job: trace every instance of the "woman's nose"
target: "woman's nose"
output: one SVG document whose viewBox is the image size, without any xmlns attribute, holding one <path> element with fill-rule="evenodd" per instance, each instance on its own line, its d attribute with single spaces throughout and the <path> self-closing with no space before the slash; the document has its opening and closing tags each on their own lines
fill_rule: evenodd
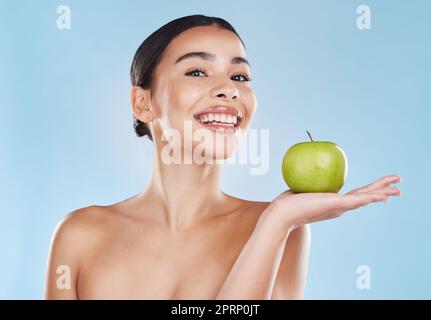
<svg viewBox="0 0 431 320">
<path fill-rule="evenodd" d="M 237 100 L 238 98 L 238 91 L 236 87 L 231 83 L 229 82 L 232 80 L 225 81 L 227 80 L 223 81 L 222 81 L 217 85 L 213 88 L 212 92 L 213 96 L 229 100 Z"/>
<path fill-rule="evenodd" d="M 217 97 L 222 98 L 224 98 L 230 100 L 237 100 L 237 95 L 235 95 L 231 94 L 227 92 L 225 93 L 221 93 L 217 94 Z"/>
</svg>

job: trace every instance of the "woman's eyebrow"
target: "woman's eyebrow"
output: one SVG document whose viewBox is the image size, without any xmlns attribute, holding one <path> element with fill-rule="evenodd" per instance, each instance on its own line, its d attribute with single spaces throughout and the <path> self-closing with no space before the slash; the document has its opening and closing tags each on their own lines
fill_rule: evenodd
<svg viewBox="0 0 431 320">
<path fill-rule="evenodd" d="M 200 57 L 200 58 L 205 60 L 214 61 L 215 59 L 215 55 L 211 53 L 207 52 L 190 52 L 181 56 L 176 60 L 175 64 L 176 64 L 183 60 L 194 57 Z M 231 63 L 234 64 L 246 63 L 249 67 L 250 65 L 247 59 L 242 57 L 235 57 L 231 59 Z"/>
</svg>

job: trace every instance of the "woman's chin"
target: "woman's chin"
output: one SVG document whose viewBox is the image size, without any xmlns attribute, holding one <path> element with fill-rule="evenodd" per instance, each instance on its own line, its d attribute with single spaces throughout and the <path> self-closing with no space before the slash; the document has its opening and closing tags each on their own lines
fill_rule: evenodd
<svg viewBox="0 0 431 320">
<path fill-rule="evenodd" d="M 215 164 L 221 161 L 227 160 L 229 158 L 235 153 L 235 148 L 229 148 L 227 147 L 223 149 L 208 149 L 204 151 L 199 149 L 195 149 L 193 153 L 193 163 L 198 164 Z"/>
</svg>

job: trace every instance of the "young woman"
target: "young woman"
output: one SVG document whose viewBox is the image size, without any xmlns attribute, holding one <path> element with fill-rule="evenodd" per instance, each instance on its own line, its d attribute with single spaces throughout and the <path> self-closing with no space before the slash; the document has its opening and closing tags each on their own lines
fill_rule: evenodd
<svg viewBox="0 0 431 320">
<path fill-rule="evenodd" d="M 181 156 L 195 152 L 199 142 L 183 143 L 187 135 L 185 123 L 191 124 L 192 133 L 200 131 L 213 138 L 222 137 L 224 142 L 206 148 L 202 157 L 207 160 L 224 159 L 234 153 L 239 133 L 250 126 L 256 107 L 256 99 L 250 83 L 250 68 L 242 40 L 228 22 L 219 18 L 194 15 L 177 19 L 163 26 L 148 37 L 137 50 L 131 67 L 131 104 L 135 120 L 134 127 L 138 136 L 148 136 L 154 143 L 155 160 L 149 184 L 143 192 L 121 202 L 106 206 L 95 205 L 79 209 L 71 213 L 59 223 L 54 234 L 48 262 L 46 292 L 46 299 L 302 299 L 306 281 L 310 239 L 309 223 L 338 217 L 343 213 L 400 194 L 400 190 L 390 184 L 402 181 L 399 175 L 390 175 L 343 195 L 334 193 L 308 193 L 296 194 L 287 190 L 271 202 L 249 201 L 233 197 L 220 191 L 220 165 L 214 162 L 192 163 L 167 161 L 166 146 L 180 150 Z M 168 139 L 166 133 L 176 131 L 181 139 Z"/>
</svg>

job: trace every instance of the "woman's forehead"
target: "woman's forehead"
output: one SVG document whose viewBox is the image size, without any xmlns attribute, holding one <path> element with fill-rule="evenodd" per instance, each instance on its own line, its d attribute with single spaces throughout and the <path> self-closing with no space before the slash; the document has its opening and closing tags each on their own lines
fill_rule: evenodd
<svg viewBox="0 0 431 320">
<path fill-rule="evenodd" d="M 217 58 L 228 59 L 238 56 L 246 57 L 246 53 L 240 39 L 232 32 L 228 30 L 210 26 L 206 26 L 202 27 L 195 27 L 185 31 L 173 39 L 166 49 L 165 52 L 165 58 L 171 63 L 175 63 L 178 58 L 190 52 L 206 52 L 214 55 L 216 60 Z"/>
</svg>

